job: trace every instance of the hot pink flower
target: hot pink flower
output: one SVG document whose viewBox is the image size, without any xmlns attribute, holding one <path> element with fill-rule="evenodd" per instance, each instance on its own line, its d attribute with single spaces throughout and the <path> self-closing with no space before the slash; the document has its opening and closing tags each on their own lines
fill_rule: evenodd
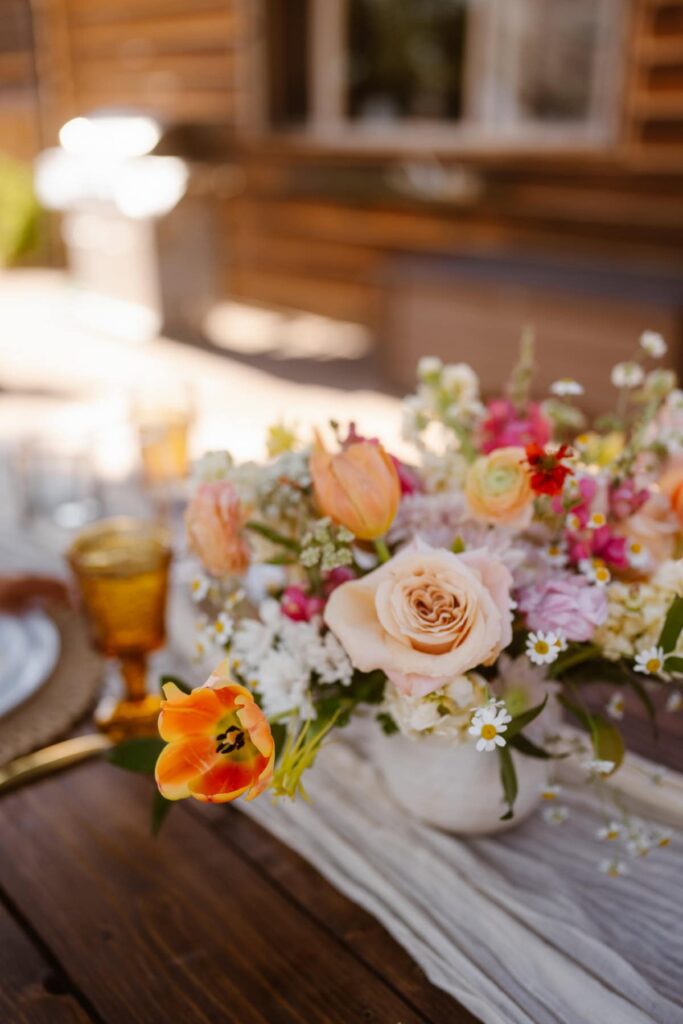
<svg viewBox="0 0 683 1024">
<path fill-rule="evenodd" d="M 551 426 L 538 403 L 529 402 L 524 415 L 519 414 L 510 399 L 496 399 L 487 404 L 488 415 L 482 423 L 482 438 L 481 449 L 485 454 L 501 447 L 524 447 L 529 444 L 535 443 L 544 447 L 551 438 Z"/>
<path fill-rule="evenodd" d="M 308 595 L 302 587 L 293 585 L 286 588 L 283 594 L 280 607 L 283 614 L 294 621 L 310 621 L 314 616 L 322 614 L 325 604 L 324 600 L 319 597 Z"/>
<path fill-rule="evenodd" d="M 610 490 L 609 499 L 610 512 L 615 519 L 623 520 L 636 513 L 647 500 L 650 492 L 647 488 L 639 488 L 633 478 L 627 478 Z"/>
<path fill-rule="evenodd" d="M 561 630 L 569 641 L 585 642 L 592 638 L 595 628 L 603 623 L 607 617 L 608 603 L 604 589 L 593 585 L 585 578 L 568 574 L 534 585 L 529 585 L 520 591 L 518 601 L 520 610 L 526 615 L 528 627 L 533 630 L 552 631 Z"/>
<path fill-rule="evenodd" d="M 347 566 L 341 566 L 330 571 L 327 575 L 323 584 L 323 588 L 325 597 L 329 597 L 332 592 L 339 586 L 356 578 L 356 574 L 353 569 Z"/>
</svg>

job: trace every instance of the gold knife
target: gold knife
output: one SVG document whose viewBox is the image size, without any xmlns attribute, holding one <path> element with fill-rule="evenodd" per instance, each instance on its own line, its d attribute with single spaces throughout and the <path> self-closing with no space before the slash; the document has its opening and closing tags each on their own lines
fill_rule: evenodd
<svg viewBox="0 0 683 1024">
<path fill-rule="evenodd" d="M 97 733 L 77 736 L 41 749 L 15 759 L 0 769 L 0 792 L 78 763 L 90 757 L 104 752 L 113 746 L 112 741 L 104 734 Z"/>
</svg>

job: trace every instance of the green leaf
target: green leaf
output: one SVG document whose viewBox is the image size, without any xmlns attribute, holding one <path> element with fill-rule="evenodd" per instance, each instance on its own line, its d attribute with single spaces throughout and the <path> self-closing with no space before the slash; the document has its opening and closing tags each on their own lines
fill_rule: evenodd
<svg viewBox="0 0 683 1024">
<path fill-rule="evenodd" d="M 592 733 L 593 725 L 593 718 L 586 710 L 569 700 L 564 694 L 560 694 L 557 699 L 562 706 L 577 718 L 588 731 Z"/>
<path fill-rule="evenodd" d="M 107 759 L 116 766 L 133 772 L 152 775 L 159 755 L 166 744 L 160 737 L 137 737 L 124 741 L 113 748 L 107 755 Z"/>
<path fill-rule="evenodd" d="M 363 703 L 376 704 L 382 702 L 387 678 L 384 672 L 380 670 L 375 670 L 369 673 L 355 672 L 352 683 L 347 692 L 351 695 L 356 703 Z"/>
<path fill-rule="evenodd" d="M 501 816 L 500 820 L 509 820 L 513 818 L 514 812 L 514 805 L 518 791 L 518 786 L 516 772 L 509 747 L 507 745 L 502 747 L 496 747 L 499 758 L 500 766 L 500 776 L 504 797 L 508 805 L 508 809 L 506 813 Z"/>
<path fill-rule="evenodd" d="M 541 703 L 522 713 L 513 717 L 506 730 L 505 737 L 508 741 L 519 733 L 542 713 L 547 703 L 548 697 L 547 694 Z"/>
<path fill-rule="evenodd" d="M 298 553 L 300 549 L 297 541 L 282 534 L 270 527 L 266 524 L 258 521 L 250 520 L 245 524 L 245 528 L 267 539 L 273 543 Z"/>
<path fill-rule="evenodd" d="M 539 759 L 552 759 L 558 756 L 550 753 L 535 744 L 522 734 L 518 734 L 510 739 L 509 745 L 521 753 L 527 756 Z M 561 757 L 566 755 L 558 755 Z"/>
<path fill-rule="evenodd" d="M 168 683 L 173 684 L 184 693 L 189 695 L 192 691 L 192 686 L 177 676 L 166 674 L 162 674 L 160 678 L 160 687 L 162 687 Z"/>
<path fill-rule="evenodd" d="M 677 656 L 670 656 L 665 659 L 665 670 L 678 674 L 679 673 L 683 674 L 683 657 Z"/>
<path fill-rule="evenodd" d="M 650 695 L 640 679 L 632 672 L 626 669 L 626 677 L 629 684 L 641 702 L 646 712 L 651 723 L 654 738 L 657 739 L 659 730 L 656 718 L 656 711 L 655 706 Z"/>
<path fill-rule="evenodd" d="M 160 792 L 156 790 L 153 798 L 151 814 L 151 831 L 153 836 L 158 836 L 162 826 L 174 802 L 164 798 Z"/>
<path fill-rule="evenodd" d="M 683 627 L 683 598 L 676 596 L 668 610 L 658 643 L 665 653 L 669 653 L 675 649 L 680 634 Z"/>
<path fill-rule="evenodd" d="M 594 716 L 592 735 L 593 746 L 596 758 L 614 762 L 614 772 L 621 765 L 625 751 L 625 745 L 622 735 L 614 724 L 606 720 L 601 716 Z"/>
<path fill-rule="evenodd" d="M 389 736 L 398 732 L 399 730 L 398 726 L 392 716 L 385 712 L 377 714 L 376 719 L 385 734 Z"/>
</svg>

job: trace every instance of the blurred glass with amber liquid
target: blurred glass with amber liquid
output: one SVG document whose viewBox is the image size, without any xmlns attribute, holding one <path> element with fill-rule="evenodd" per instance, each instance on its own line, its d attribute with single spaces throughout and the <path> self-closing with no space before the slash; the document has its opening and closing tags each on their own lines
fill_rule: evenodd
<svg viewBox="0 0 683 1024">
<path fill-rule="evenodd" d="M 155 732 L 160 697 L 146 693 L 147 655 L 162 646 L 165 639 L 165 612 L 171 556 L 170 536 L 165 529 L 155 524 L 128 518 L 115 518 L 97 522 L 78 535 L 68 551 L 68 560 L 76 578 L 95 644 L 106 656 L 118 659 L 126 691 L 123 699 L 100 706 L 96 715 L 99 726 L 116 740 L 129 736 Z"/>
</svg>

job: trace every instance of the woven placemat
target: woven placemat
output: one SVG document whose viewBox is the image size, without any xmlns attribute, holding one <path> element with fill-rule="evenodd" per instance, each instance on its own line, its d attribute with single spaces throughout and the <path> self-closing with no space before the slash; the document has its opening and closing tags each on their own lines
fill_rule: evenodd
<svg viewBox="0 0 683 1024">
<path fill-rule="evenodd" d="M 30 752 L 65 736 L 74 724 L 95 704 L 102 682 L 104 661 L 91 647 L 85 624 L 73 610 L 54 606 L 47 610 L 60 632 L 60 651 L 58 663 L 47 682 L 28 700 L 6 716 L 0 719 L 0 767 L 16 757 Z"/>
</svg>

